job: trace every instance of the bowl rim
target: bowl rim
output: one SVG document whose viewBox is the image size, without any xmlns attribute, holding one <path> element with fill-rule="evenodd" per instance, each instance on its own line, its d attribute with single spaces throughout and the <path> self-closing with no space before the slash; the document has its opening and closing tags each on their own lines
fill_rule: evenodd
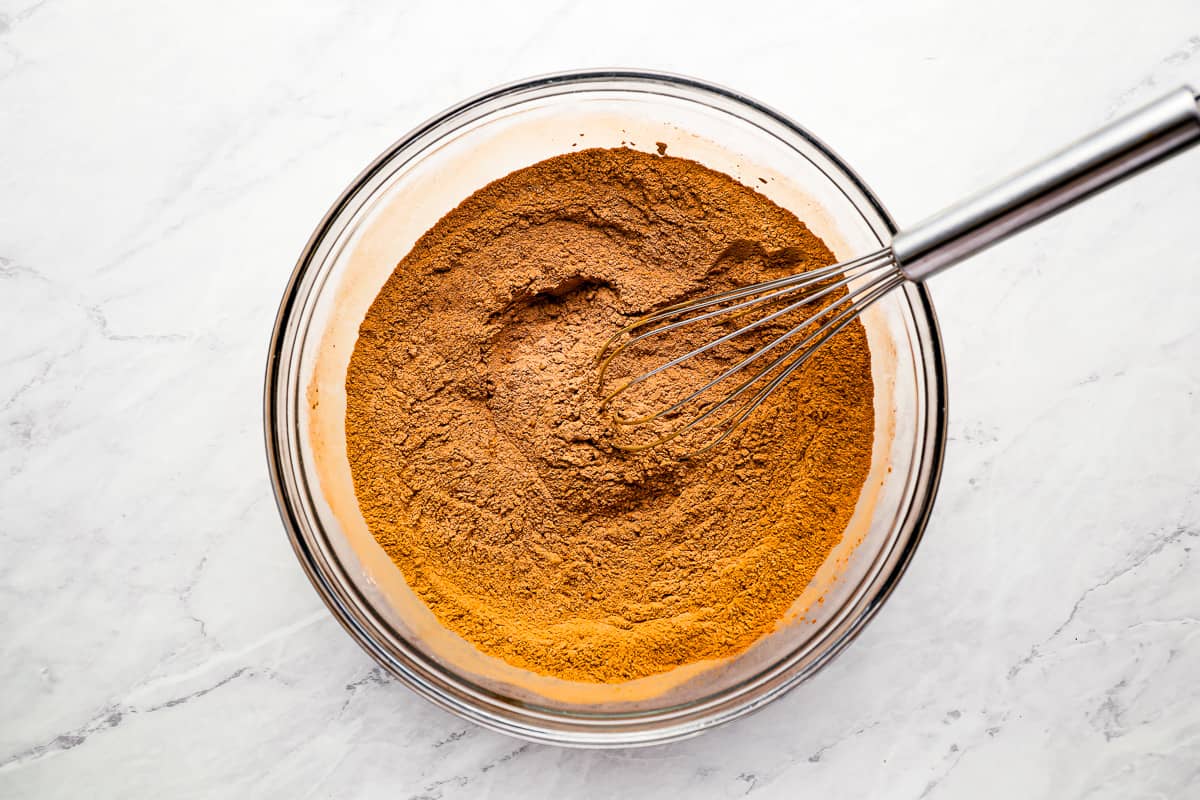
<svg viewBox="0 0 1200 800">
<path fill-rule="evenodd" d="M 715 699 L 671 709 L 594 717 L 556 713 L 482 690 L 412 653 L 401 659 L 378 641 L 351 598 L 323 568 L 320 557 L 306 537 L 288 479 L 289 467 L 279 433 L 287 424 L 283 353 L 301 297 L 301 286 L 319 248 L 366 185 L 399 154 L 441 126 L 471 110 L 507 96 L 556 87 L 616 81 L 691 91 L 750 109 L 803 140 L 834 165 L 868 203 L 892 235 L 898 230 L 890 214 L 858 174 L 821 140 L 782 113 L 736 91 L 698 79 L 660 71 L 616 68 L 557 72 L 506 83 L 462 101 L 427 119 L 390 145 L 350 182 L 320 221 L 305 245 L 286 284 L 271 333 L 264 379 L 263 422 L 268 471 L 281 519 L 301 566 L 332 615 L 374 660 L 422 697 L 460 717 L 490 729 L 530 741 L 580 747 L 622 747 L 663 743 L 686 738 L 759 709 L 817 673 L 856 638 L 888 599 L 908 567 L 929 521 L 941 476 L 947 432 L 946 366 L 937 316 L 925 284 L 908 282 L 903 289 L 929 329 L 918 340 L 925 377 L 928 424 L 916 470 L 917 487 L 901 527 L 908 530 L 892 565 L 878 576 L 876 589 L 846 628 L 809 662 L 796 669 L 794 664 L 758 680 L 759 676 L 718 693 Z M 747 700 L 748 688 L 782 676 L 773 687 Z"/>
</svg>

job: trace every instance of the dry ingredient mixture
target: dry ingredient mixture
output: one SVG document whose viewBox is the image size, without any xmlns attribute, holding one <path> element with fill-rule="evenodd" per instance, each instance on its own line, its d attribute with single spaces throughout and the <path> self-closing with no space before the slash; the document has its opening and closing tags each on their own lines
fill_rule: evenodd
<svg viewBox="0 0 1200 800">
<path fill-rule="evenodd" d="M 539 673 L 580 681 L 614 682 L 651 675 L 697 660 L 735 655 L 775 626 L 841 538 L 869 469 L 873 437 L 873 389 L 865 331 L 857 321 L 827 345 L 722 446 L 701 459 L 678 460 L 667 447 L 633 455 L 614 449 L 612 423 L 599 409 L 593 357 L 613 330 L 663 303 L 834 262 L 833 254 L 795 216 L 734 179 L 689 160 L 622 149 L 592 149 L 559 156 L 511 173 L 476 192 L 424 234 L 383 287 L 362 323 L 347 375 L 347 449 L 359 506 L 371 531 L 439 621 L 485 652 Z"/>
</svg>

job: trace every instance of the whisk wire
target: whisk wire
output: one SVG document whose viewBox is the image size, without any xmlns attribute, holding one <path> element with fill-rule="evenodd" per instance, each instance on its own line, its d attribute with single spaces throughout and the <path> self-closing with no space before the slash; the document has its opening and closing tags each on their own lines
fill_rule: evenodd
<svg viewBox="0 0 1200 800">
<path fill-rule="evenodd" d="M 710 410 L 714 412 L 730 400 L 739 395 L 751 384 L 778 367 L 798 350 L 811 344 L 825 333 L 831 325 L 850 315 L 857 316 L 874 298 L 860 307 L 855 305 L 855 295 L 846 294 L 819 312 L 811 315 L 757 350 L 675 404 L 654 414 L 630 420 L 617 416 L 613 420 L 618 424 L 627 425 L 642 424 L 674 413 L 724 381 L 799 334 L 840 306 L 851 302 L 851 308 L 841 311 L 837 316 L 815 331 L 765 368 L 754 377 L 731 392 L 726 399 Z M 865 287 L 865 291 L 890 277 L 885 275 L 877 278 L 875 282 Z M 694 421 L 698 423 L 709 415 L 705 414 Z M 736 333 L 745 331 L 747 327 Z"/>
<path fill-rule="evenodd" d="M 880 250 L 848 261 L 751 285 L 715 293 L 667 306 L 638 319 L 624 330 L 655 322 L 685 308 L 695 310 L 717 303 L 737 299 L 784 286 L 815 283 L 837 274 L 845 274 L 872 262 L 886 261 L 890 256 L 886 250 Z M 615 341 L 623 331 L 619 331 L 610 341 Z"/>
<path fill-rule="evenodd" d="M 840 280 L 820 290 L 673 359 L 625 383 L 601 401 L 602 408 L 607 407 L 614 398 L 630 388 L 682 363 L 821 299 L 862 278 L 873 270 L 892 266 L 885 250 L 841 265 L 822 268 L 728 292 L 714 294 L 667 308 L 641 318 L 612 336 L 599 353 L 598 382 L 602 385 L 609 365 L 624 350 L 651 337 L 661 335 L 688 325 L 731 314 L 783 297 L 827 280 L 834 275 L 850 272 Z M 613 344 L 622 336 L 644 327 L 686 313 L 690 313 L 720 303 L 753 295 L 759 295 L 746 301 L 675 321 L 634 336 L 613 349 Z M 630 424 L 648 421 L 658 414 L 645 418 L 621 420 Z"/>
<path fill-rule="evenodd" d="M 616 395 L 665 371 L 769 323 L 835 291 L 847 282 L 841 281 L 817 294 L 797 301 L 666 362 L 628 382 L 602 402 L 602 407 Z M 656 335 L 662 334 L 686 325 L 713 317 L 727 315 L 748 307 L 759 305 L 784 294 L 794 292 L 793 287 L 775 291 L 756 299 L 669 324 L 634 337 L 613 352 L 613 357 L 634 344 Z M 626 422 L 648 421 L 651 417 L 638 420 L 624 419 L 618 416 L 618 420 Z M 599 378 L 603 379 L 603 367 Z"/>
<path fill-rule="evenodd" d="M 824 327 L 823 334 L 815 334 L 810 339 L 820 336 L 820 340 L 806 349 L 742 407 L 740 411 L 718 424 L 723 430 L 716 438 L 692 454 L 698 455 L 718 445 L 731 435 L 794 371 L 810 359 L 824 342 L 855 320 L 865 309 L 903 282 L 902 276 L 887 279 L 876 289 L 868 294 Z M 792 349 L 779 360 L 784 360 L 806 346 L 802 343 Z M 694 427 L 698 419 L 679 430 L 676 436 Z M 754 377 L 754 383 L 764 374 L 768 374 L 773 367 Z M 836 327 L 828 328 L 836 322 Z"/>
<path fill-rule="evenodd" d="M 708 296 L 662 309 L 631 324 L 610 339 L 597 357 L 601 362 L 598 374 L 602 386 L 605 371 L 614 358 L 634 343 L 690 324 L 728 314 L 740 315 L 749 309 L 819 284 L 827 284 L 771 313 L 628 380 L 601 401 L 604 408 L 631 387 L 699 355 L 806 306 L 813 305 L 841 290 L 841 295 L 680 400 L 657 412 L 634 418 L 614 414 L 614 423 L 626 427 L 646 424 L 673 415 L 790 340 L 817 325 L 807 336 L 710 406 L 679 427 L 646 443 L 616 445 L 623 450 L 636 452 L 659 446 L 699 427 L 769 375 L 779 372 L 737 409 L 710 427 L 720 432 L 715 439 L 691 454 L 698 455 L 723 441 L 762 404 L 775 389 L 814 354 L 823 343 L 857 318 L 865 309 L 905 280 L 887 249 L 841 264 Z M 616 340 L 646 326 L 667 323 L 632 337 L 614 348 Z M 735 300 L 740 302 L 693 316 L 693 312 Z M 827 283 L 840 273 L 841 279 Z"/>
<path fill-rule="evenodd" d="M 783 277 L 750 286 L 715 293 L 662 308 L 640 318 L 613 334 L 597 355 L 600 377 L 617 352 L 649 337 L 744 308 L 817 284 L 839 274 L 845 275 L 848 281 L 890 262 L 889 253 L 885 250 L 872 253 L 847 262 Z M 621 337 L 647 326 L 678 315 L 683 311 L 693 312 L 715 305 L 756 295 L 762 295 L 743 304 L 724 308 L 702 315 L 690 317 L 632 338 L 615 350 L 609 352 Z"/>
<path fill-rule="evenodd" d="M 901 278 L 892 282 L 885 279 L 879 287 L 826 323 L 788 351 L 733 390 L 721 400 L 682 426 L 649 442 L 638 445 L 618 445 L 618 448 L 630 452 L 639 452 L 666 443 L 698 427 L 762 379 L 799 354 L 785 369 L 737 410 L 710 427 L 722 432 L 714 439 L 689 455 L 698 455 L 718 445 L 755 411 L 780 384 L 813 355 L 823 342 L 850 323 L 867 307 L 900 283 Z M 783 335 L 793 335 L 811 325 L 816 320 L 810 317 Z M 665 416 L 669 411 L 664 411 L 650 418 Z"/>
</svg>

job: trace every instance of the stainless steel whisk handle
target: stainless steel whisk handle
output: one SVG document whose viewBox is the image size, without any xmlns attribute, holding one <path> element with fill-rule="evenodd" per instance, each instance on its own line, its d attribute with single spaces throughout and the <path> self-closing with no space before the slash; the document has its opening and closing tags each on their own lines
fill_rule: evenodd
<svg viewBox="0 0 1200 800">
<path fill-rule="evenodd" d="M 891 249 L 903 275 L 919 282 L 1002 240 L 1065 209 L 1189 147 L 1200 142 L 1200 98 L 1186 86 L 1137 111 L 1119 119 L 1061 151 L 998 184 L 944 210 L 894 237 Z"/>
</svg>

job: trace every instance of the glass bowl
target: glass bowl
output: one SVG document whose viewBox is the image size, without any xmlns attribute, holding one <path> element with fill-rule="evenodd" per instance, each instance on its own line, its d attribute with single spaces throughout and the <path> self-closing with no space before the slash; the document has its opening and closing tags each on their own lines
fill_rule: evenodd
<svg viewBox="0 0 1200 800">
<path fill-rule="evenodd" d="M 687 78 L 644 72 L 610 70 L 545 76 L 495 89 L 450 108 L 398 141 L 352 182 L 321 222 L 305 248 L 283 296 L 270 346 L 265 385 L 265 431 L 270 472 L 281 514 L 300 563 L 334 616 L 373 658 L 417 693 L 455 714 L 492 729 L 527 739 L 576 746 L 631 746 L 685 738 L 759 708 L 817 672 L 851 642 L 890 594 L 911 558 L 929 516 L 940 472 L 946 425 L 945 372 L 935 313 L 924 287 L 909 283 L 874 305 L 863 318 L 872 355 L 876 424 L 872 467 L 844 539 L 775 630 L 735 657 L 692 664 L 646 678 L 609 685 L 572 682 L 529 673 L 481 652 L 437 623 L 366 529 L 355 502 L 344 443 L 345 373 L 359 325 L 378 289 L 420 235 L 475 190 L 519 167 L 588 146 L 626 147 L 691 158 L 754 187 L 801 218 L 843 260 L 878 249 L 896 229 L 884 209 L 858 177 L 823 144 L 788 118 L 732 91 Z"/>
</svg>

